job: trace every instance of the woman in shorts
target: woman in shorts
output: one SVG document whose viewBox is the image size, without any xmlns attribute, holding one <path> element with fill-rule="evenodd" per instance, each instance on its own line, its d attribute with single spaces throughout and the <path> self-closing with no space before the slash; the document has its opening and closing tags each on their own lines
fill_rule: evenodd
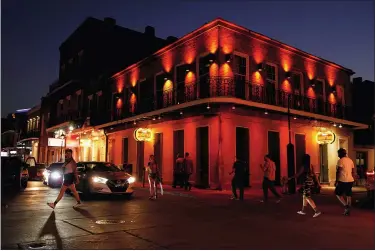
<svg viewBox="0 0 375 251">
<path fill-rule="evenodd" d="M 314 171 L 314 169 L 310 162 L 310 155 L 306 154 L 305 154 L 303 158 L 302 166 L 299 170 L 297 174 L 289 178 L 289 180 L 294 179 L 292 178 L 297 178 L 302 175 L 303 175 L 303 203 L 302 210 L 298 211 L 297 213 L 301 215 L 306 215 L 306 210 L 307 204 L 309 204 L 315 212 L 313 216 L 315 218 L 322 214 L 321 213 L 317 208 L 316 204 L 315 203 L 311 197 L 311 190 L 314 185 L 314 181 L 315 179 L 318 183 L 319 182 Z M 320 183 L 319 186 L 320 188 Z"/>
</svg>

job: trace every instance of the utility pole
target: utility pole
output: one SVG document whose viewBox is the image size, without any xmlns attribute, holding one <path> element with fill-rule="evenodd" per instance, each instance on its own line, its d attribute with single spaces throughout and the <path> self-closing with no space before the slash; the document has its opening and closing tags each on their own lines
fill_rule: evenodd
<svg viewBox="0 0 375 251">
<path fill-rule="evenodd" d="M 295 162 L 294 145 L 292 144 L 291 137 L 291 133 L 290 116 L 291 118 L 290 110 L 291 94 L 288 94 L 288 128 L 289 138 L 289 142 L 287 146 L 287 155 L 288 173 L 288 177 L 294 176 L 295 174 Z M 296 190 L 296 184 L 295 179 L 291 179 L 288 183 L 288 192 L 291 194 L 295 194 Z"/>
</svg>

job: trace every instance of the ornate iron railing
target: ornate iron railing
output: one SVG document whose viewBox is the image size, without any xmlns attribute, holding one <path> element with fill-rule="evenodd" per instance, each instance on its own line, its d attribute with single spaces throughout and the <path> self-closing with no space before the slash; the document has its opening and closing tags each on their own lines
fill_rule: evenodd
<svg viewBox="0 0 375 251">
<path fill-rule="evenodd" d="M 178 88 L 165 91 L 157 91 L 155 98 L 142 99 L 137 101 L 138 102 L 133 109 L 129 109 L 129 103 L 125 104 L 124 112 L 113 117 L 119 119 L 129 117 L 139 114 L 168 107 L 175 105 L 193 101 L 206 98 L 225 97 L 229 97 L 282 107 L 288 107 L 288 101 L 291 109 L 303 111 L 343 119 L 350 119 L 349 107 L 343 105 L 339 103 L 333 104 L 323 100 L 322 98 L 316 98 L 288 92 L 279 89 L 275 89 L 272 85 L 267 86 L 263 85 L 254 84 L 250 82 L 239 79 L 222 77 L 211 77 L 196 82 L 188 83 L 182 88 Z"/>
</svg>

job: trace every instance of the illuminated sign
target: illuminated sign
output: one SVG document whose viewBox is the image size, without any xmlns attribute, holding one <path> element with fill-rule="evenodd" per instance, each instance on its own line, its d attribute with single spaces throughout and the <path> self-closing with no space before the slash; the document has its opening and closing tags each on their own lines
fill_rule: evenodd
<svg viewBox="0 0 375 251">
<path fill-rule="evenodd" d="M 151 141 L 152 139 L 152 133 L 151 129 L 145 128 L 139 128 L 134 131 L 134 137 L 136 141 Z"/>
<path fill-rule="evenodd" d="M 335 140 L 336 136 L 335 135 L 332 131 L 325 131 L 321 132 L 318 132 L 316 138 L 317 143 L 320 144 L 332 144 Z"/>
<path fill-rule="evenodd" d="M 52 138 L 48 138 L 48 146 L 57 147 L 64 147 L 65 145 L 65 141 L 64 139 Z"/>
</svg>

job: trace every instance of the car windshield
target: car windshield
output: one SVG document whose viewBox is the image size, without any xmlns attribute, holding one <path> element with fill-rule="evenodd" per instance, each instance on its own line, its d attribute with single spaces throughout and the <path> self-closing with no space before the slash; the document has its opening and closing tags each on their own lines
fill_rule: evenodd
<svg viewBox="0 0 375 251">
<path fill-rule="evenodd" d="M 86 163 L 86 166 L 94 171 L 101 172 L 118 172 L 123 171 L 122 169 L 111 163 Z"/>
<path fill-rule="evenodd" d="M 54 163 L 52 164 L 47 168 L 51 171 L 61 170 L 61 169 L 63 165 L 63 163 Z"/>
</svg>

